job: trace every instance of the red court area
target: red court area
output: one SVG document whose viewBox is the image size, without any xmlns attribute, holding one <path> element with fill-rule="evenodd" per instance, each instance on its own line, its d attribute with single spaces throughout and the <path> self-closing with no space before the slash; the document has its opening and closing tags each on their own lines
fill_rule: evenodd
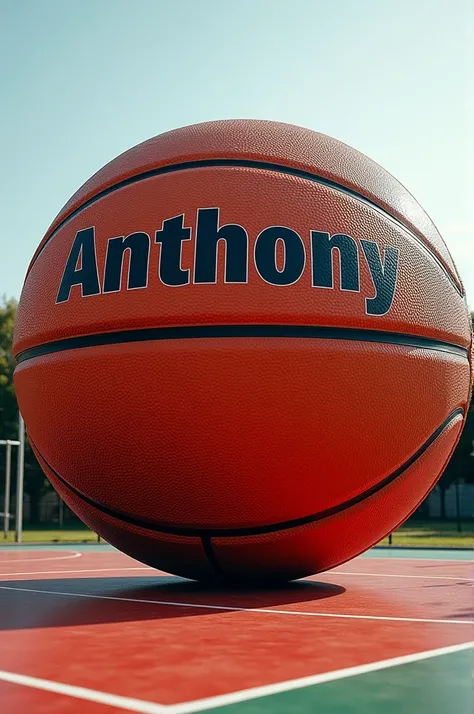
<svg viewBox="0 0 474 714">
<path fill-rule="evenodd" d="M 274 589 L 214 589 L 153 570 L 112 549 L 94 550 L 0 550 L 0 697 L 2 714 L 25 712 L 56 714 L 106 714 L 133 710 L 150 714 L 190 714 L 301 686 L 293 681 L 308 678 L 309 685 L 397 664 L 398 660 L 407 662 L 460 647 L 472 639 L 472 562 L 465 560 L 419 559 L 378 557 L 358 558 L 332 571 Z"/>
</svg>

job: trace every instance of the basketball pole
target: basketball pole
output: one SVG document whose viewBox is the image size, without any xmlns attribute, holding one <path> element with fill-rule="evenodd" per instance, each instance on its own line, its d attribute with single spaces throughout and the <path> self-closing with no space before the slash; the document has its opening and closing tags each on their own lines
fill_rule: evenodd
<svg viewBox="0 0 474 714">
<path fill-rule="evenodd" d="M 0 446 L 6 446 L 5 463 L 5 489 L 4 504 L 3 523 L 4 539 L 8 538 L 10 514 L 9 512 L 11 488 L 11 446 L 19 446 L 20 442 L 15 440 L 10 440 L 0 440 Z"/>
<path fill-rule="evenodd" d="M 7 539 L 9 531 L 9 521 L 10 515 L 9 511 L 10 505 L 11 476 L 11 445 L 7 439 L 6 447 L 5 464 L 5 486 L 4 509 L 4 522 L 3 526 L 4 534 L 4 538 Z"/>
<path fill-rule="evenodd" d="M 23 419 L 19 412 L 19 441 L 17 467 L 17 479 L 16 502 L 15 536 L 15 542 L 22 543 L 23 510 L 24 473 L 24 458 L 25 436 L 25 427 Z"/>
</svg>

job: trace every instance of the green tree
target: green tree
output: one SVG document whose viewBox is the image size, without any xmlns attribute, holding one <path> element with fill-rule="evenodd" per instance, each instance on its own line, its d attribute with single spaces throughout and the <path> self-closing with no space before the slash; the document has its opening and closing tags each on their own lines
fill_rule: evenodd
<svg viewBox="0 0 474 714">
<path fill-rule="evenodd" d="M 15 364 L 11 349 L 14 325 L 17 303 L 12 299 L 8 300 L 4 297 L 3 302 L 0 306 L 0 438 L 5 439 L 10 439 L 17 438 L 18 428 L 18 413 L 13 383 L 13 375 Z"/>
<path fill-rule="evenodd" d="M 18 408 L 15 395 L 13 380 L 13 375 L 15 364 L 12 352 L 13 331 L 17 305 L 16 300 L 4 297 L 0 309 L 0 439 L 16 439 L 18 435 Z M 27 440 L 25 447 L 25 475 L 24 488 L 30 499 L 30 519 L 34 522 L 39 522 L 39 507 L 42 496 L 51 487 L 38 464 L 30 446 Z M 4 489 L 4 464 L 3 457 L 0 461 L 0 489 Z"/>
</svg>

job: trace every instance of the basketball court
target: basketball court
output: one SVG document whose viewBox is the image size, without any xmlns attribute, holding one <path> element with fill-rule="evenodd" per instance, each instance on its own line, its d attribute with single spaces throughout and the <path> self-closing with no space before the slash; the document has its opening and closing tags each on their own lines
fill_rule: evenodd
<svg viewBox="0 0 474 714">
<path fill-rule="evenodd" d="M 0 693 L 3 714 L 31 711 L 37 714 L 106 714 L 125 711 L 146 714 L 188 714 L 210 710 L 227 714 L 301 714 L 309 712 L 362 713 L 469 714 L 472 701 L 472 555 L 471 551 L 376 549 L 332 571 L 273 589 L 216 590 L 148 568 L 106 545 L 4 548 L 0 550 Z"/>
</svg>

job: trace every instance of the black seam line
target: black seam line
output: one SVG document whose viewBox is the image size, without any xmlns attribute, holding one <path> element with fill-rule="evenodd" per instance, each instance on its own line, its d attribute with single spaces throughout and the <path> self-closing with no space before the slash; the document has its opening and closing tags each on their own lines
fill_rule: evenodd
<svg viewBox="0 0 474 714">
<path fill-rule="evenodd" d="M 20 352 L 16 358 L 18 364 L 33 358 L 64 351 L 98 346 L 149 341 L 185 339 L 236 338 L 283 338 L 328 339 L 393 344 L 447 352 L 468 358 L 468 350 L 460 345 L 422 336 L 384 331 L 340 327 L 297 325 L 265 325 L 252 324 L 248 325 L 205 325 L 147 328 L 136 330 L 126 330 L 79 336 L 45 343 Z"/>
<path fill-rule="evenodd" d="M 207 536 L 201 536 L 201 540 L 204 552 L 207 559 L 210 565 L 215 572 L 217 574 L 221 576 L 224 574 L 220 566 L 215 552 L 212 545 L 211 537 Z"/>
<path fill-rule="evenodd" d="M 137 518 L 121 511 L 111 509 L 86 496 L 68 483 L 45 459 L 34 444 L 34 448 L 44 463 L 58 479 L 62 483 L 84 502 L 107 515 L 135 526 L 155 532 L 186 536 L 194 536 L 203 539 L 214 537 L 232 537 L 257 535 L 286 530 L 316 522 L 340 513 L 365 500 L 393 482 L 418 460 L 449 424 L 459 416 L 464 417 L 464 408 L 456 408 L 431 435 L 417 451 L 401 466 L 389 475 L 357 496 L 333 507 L 303 517 L 266 525 L 242 528 L 202 528 L 180 527 L 159 524 Z"/>
<path fill-rule="evenodd" d="M 335 181 L 305 170 L 278 164 L 253 160 L 237 159 L 221 159 L 217 158 L 184 162 L 177 164 L 168 165 L 140 173 L 121 181 L 94 195 L 65 217 L 51 233 L 46 240 L 29 267 L 27 275 L 46 246 L 58 231 L 70 220 L 83 210 L 102 198 L 120 189 L 149 178 L 177 171 L 212 167 L 233 167 L 252 168 L 276 172 L 300 177 L 332 188 L 355 198 L 382 213 L 398 226 L 402 228 L 423 248 L 438 265 L 449 279 L 453 286 L 460 295 L 464 297 L 464 292 L 450 269 L 414 231 L 376 202 L 354 190 Z"/>
</svg>

